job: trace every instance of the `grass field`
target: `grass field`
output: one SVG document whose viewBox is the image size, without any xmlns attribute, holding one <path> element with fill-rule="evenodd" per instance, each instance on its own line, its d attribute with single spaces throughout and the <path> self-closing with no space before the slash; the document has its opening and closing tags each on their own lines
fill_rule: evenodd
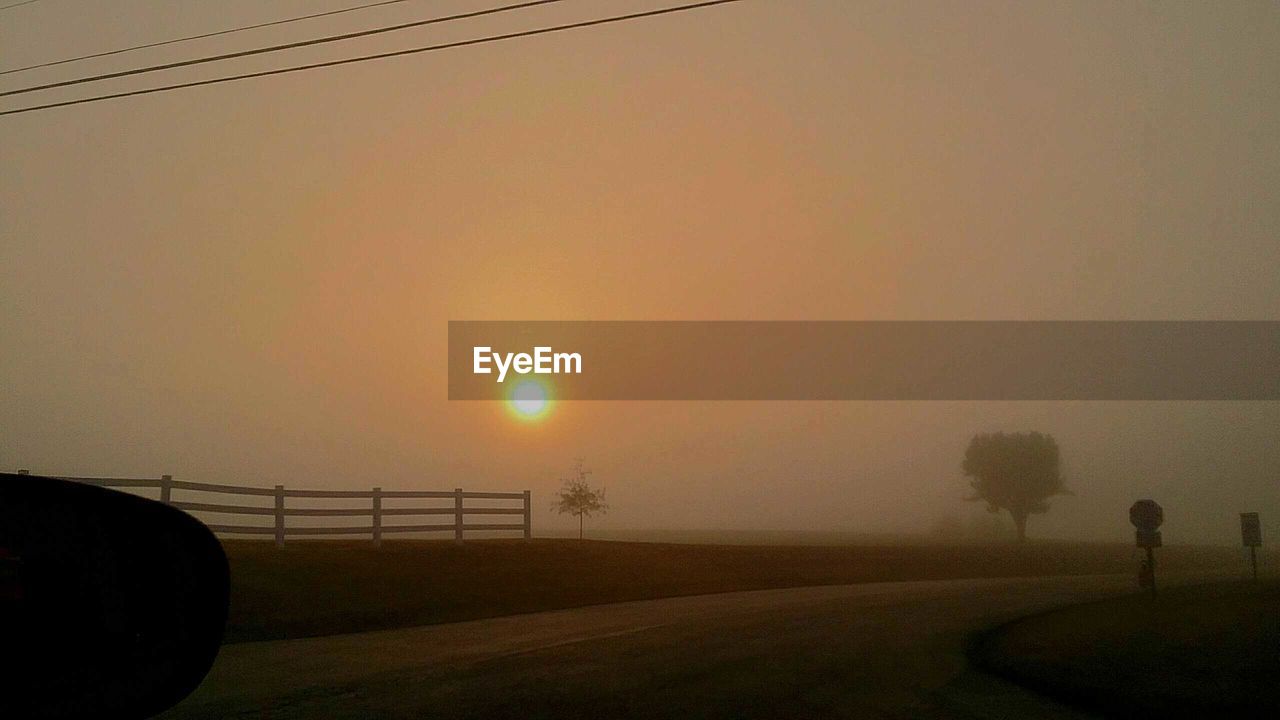
<svg viewBox="0 0 1280 720">
<path fill-rule="evenodd" d="M 977 641 L 974 651 L 977 661 L 987 669 L 1065 701 L 1113 716 L 1136 717 L 1280 717 L 1280 582 L 1272 580 L 1257 584 L 1247 582 L 1179 587 L 1166 590 L 1154 600 L 1142 594 L 1066 608 L 1016 621 Z"/>
<path fill-rule="evenodd" d="M 447 622 L 612 602 L 753 589 L 901 580 L 1115 573 L 1133 572 L 1136 561 L 1132 548 L 1120 545 L 1035 543 L 1024 546 L 978 546 L 900 545 L 823 547 L 666 544 L 537 539 L 469 541 L 461 546 L 445 541 L 390 541 L 376 549 L 367 542 L 313 541 L 274 547 L 270 542 L 224 541 L 231 564 L 232 594 L 227 636 L 229 642 L 303 637 Z M 1193 571 L 1239 563 L 1238 552 L 1229 548 L 1170 547 L 1162 549 L 1162 568 Z"/>
</svg>

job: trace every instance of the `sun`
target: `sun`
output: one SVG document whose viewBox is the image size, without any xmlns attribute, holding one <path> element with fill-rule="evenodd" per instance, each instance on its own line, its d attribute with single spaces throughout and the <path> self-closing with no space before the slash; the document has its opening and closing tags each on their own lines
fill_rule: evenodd
<svg viewBox="0 0 1280 720">
<path fill-rule="evenodd" d="M 523 421 L 530 422 L 542 419 L 549 413 L 551 407 L 550 390 L 544 383 L 533 379 L 525 379 L 514 385 L 508 394 L 506 403 L 509 410 L 514 417 Z"/>
</svg>

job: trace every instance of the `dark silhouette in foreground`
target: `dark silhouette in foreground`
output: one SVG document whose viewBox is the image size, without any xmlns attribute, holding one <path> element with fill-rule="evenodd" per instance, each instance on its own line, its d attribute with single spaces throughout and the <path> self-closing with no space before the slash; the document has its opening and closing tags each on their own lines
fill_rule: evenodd
<svg viewBox="0 0 1280 720">
<path fill-rule="evenodd" d="M 1164 717 L 1243 718 L 1280 717 L 1280 694 L 1275 679 L 1280 672 L 1280 624 L 1275 619 L 1280 611 L 1280 584 L 1272 580 L 1261 583 L 1239 582 L 1178 587 L 1161 594 L 1158 601 L 1139 594 L 1072 606 L 1023 618 L 986 633 L 974 643 L 972 654 L 980 667 L 1066 702 L 1111 717 Z"/>
<path fill-rule="evenodd" d="M 69 720 L 89 717 L 140 720 L 165 710 L 189 694 L 205 676 L 219 650 L 228 613 L 229 576 L 226 556 L 212 533 L 194 517 L 161 503 L 129 494 L 60 479 L 20 474 L 0 474 L 0 717 L 33 720 Z"/>
<path fill-rule="evenodd" d="M 1060 454 L 1058 446 L 1052 436 L 1035 432 L 1006 434 L 1001 432 L 975 435 L 967 448 L 962 466 L 964 474 L 973 479 L 969 482 L 975 493 L 969 500 L 985 502 L 992 513 L 1007 509 L 1016 525 L 1018 543 L 1026 541 L 1025 527 L 1028 515 L 1048 512 L 1047 498 L 1067 493 L 1060 470 Z"/>
</svg>

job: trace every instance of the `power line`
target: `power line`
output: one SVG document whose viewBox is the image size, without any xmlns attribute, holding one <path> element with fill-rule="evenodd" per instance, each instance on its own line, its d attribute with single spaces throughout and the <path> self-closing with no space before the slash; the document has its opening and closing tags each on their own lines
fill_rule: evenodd
<svg viewBox="0 0 1280 720">
<path fill-rule="evenodd" d="M 98 81 L 196 65 L 352 39 L 417 27 L 507 12 L 542 5 L 558 3 L 565 0 L 528 0 L 523 2 L 389 26 L 289 43 L 162 64 L 44 84 L 0 92 L 0 97 L 4 97 Z"/>
<path fill-rule="evenodd" d="M 0 116 L 20 114 L 35 111 L 202 86 L 356 63 L 508 40 L 569 30 L 616 23 L 739 2 L 743 0 L 707 0 L 707 1 L 559 25 L 415 48 L 256 72 L 182 83 L 33 106 L 0 112 Z"/>
<path fill-rule="evenodd" d="M 11 4 L 3 6 L 0 6 L 0 11 L 6 10 L 34 3 L 40 0 L 24 0 L 24 1 Z"/>
<path fill-rule="evenodd" d="M 407 2 L 409 0 L 382 0 L 351 7 L 242 26 L 200 34 L 159 41 L 53 61 L 39 63 L 22 67 L 0 70 L 0 75 L 15 73 L 39 68 L 50 67 L 90 59 L 104 57 L 194 40 L 220 36 L 250 30 L 287 24 L 317 18 L 347 13 L 370 8 Z M 27 2 L 35 2 L 39 0 L 27 0 Z"/>
</svg>

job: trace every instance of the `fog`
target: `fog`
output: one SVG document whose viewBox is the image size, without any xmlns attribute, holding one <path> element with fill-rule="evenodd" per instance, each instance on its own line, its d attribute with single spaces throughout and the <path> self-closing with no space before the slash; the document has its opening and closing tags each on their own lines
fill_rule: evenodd
<svg viewBox="0 0 1280 720">
<path fill-rule="evenodd" d="M 1165 542 L 1239 542 L 1237 512 L 1257 510 L 1271 529 L 1280 515 L 1280 403 L 958 402 L 794 403 L 561 402 L 538 424 L 515 423 L 498 403 L 446 401 L 445 342 L 448 319 L 1280 319 L 1280 7 L 1271 2 L 1206 4 L 756 2 L 617 26 L 0 118 L 0 469 L 329 488 L 532 489 L 535 532 L 571 526 L 550 513 L 551 496 L 578 456 L 607 490 L 611 512 L 591 525 L 601 529 L 770 529 L 914 534 L 975 513 L 959 463 L 974 432 L 1040 430 L 1059 440 L 1070 490 L 1028 526 L 1032 538 L 1128 539 L 1127 506 L 1147 496 L 1165 505 Z M 239 0 L 197 8 L 183 2 L 43 3 L 8 12 L 0 23 L 0 65 L 5 68 L 343 5 L 335 2 L 255 3 Z M 297 52 L 291 63 L 386 50 L 660 5 L 625 1 L 547 8 Z M 4 88 L 349 29 L 349 17 L 0 77 Z M 388 7 L 362 15 L 368 27 L 486 5 L 476 1 Z M 160 82 L 135 78 L 91 87 L 110 92 Z M 222 71 L 209 67 L 165 75 L 176 82 Z M 234 64 L 245 72 L 284 62 L 262 57 Z M 82 96 L 89 89 L 41 93 L 41 102 Z"/>
</svg>

